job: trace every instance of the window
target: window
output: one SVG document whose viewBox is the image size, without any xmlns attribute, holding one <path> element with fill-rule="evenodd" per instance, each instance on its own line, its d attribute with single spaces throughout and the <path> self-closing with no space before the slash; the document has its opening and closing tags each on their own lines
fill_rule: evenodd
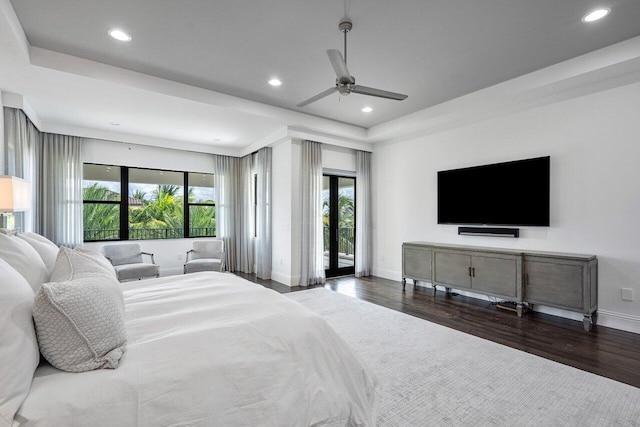
<svg viewBox="0 0 640 427">
<path fill-rule="evenodd" d="M 121 239 L 120 227 L 121 183 L 121 167 L 111 166 L 84 164 L 83 169 L 83 211 L 84 241 L 101 240 L 117 240 Z"/>
<path fill-rule="evenodd" d="M 183 172 L 89 164 L 85 164 L 83 186 L 84 210 L 84 241 L 168 239 L 188 237 L 214 237 L 216 233 L 215 225 L 214 178 L 213 174 Z M 126 189 L 126 197 L 122 197 L 122 189 Z M 185 188 L 189 189 L 185 198 Z"/>
<path fill-rule="evenodd" d="M 216 223 L 215 220 L 214 187 L 214 177 L 212 174 L 188 173 L 188 181 L 187 216 L 188 232 L 190 237 L 214 236 Z"/>
<path fill-rule="evenodd" d="M 184 173 L 158 170 L 130 168 L 128 184 L 128 227 L 130 240 L 165 239 L 181 238 L 185 236 L 184 229 Z"/>
</svg>

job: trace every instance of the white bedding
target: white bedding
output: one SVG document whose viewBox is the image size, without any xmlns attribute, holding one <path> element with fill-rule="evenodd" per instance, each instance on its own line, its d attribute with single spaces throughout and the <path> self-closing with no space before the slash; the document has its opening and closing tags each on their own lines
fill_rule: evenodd
<svg viewBox="0 0 640 427">
<path fill-rule="evenodd" d="M 18 414 L 30 422 L 26 426 L 318 426 L 375 425 L 376 381 L 374 376 L 351 351 L 341 338 L 318 316 L 302 306 L 272 291 L 229 274 L 208 272 L 161 278 L 123 284 L 129 347 L 117 370 L 104 369 L 82 373 L 67 373 L 43 364 L 36 371 L 30 392 Z"/>
</svg>

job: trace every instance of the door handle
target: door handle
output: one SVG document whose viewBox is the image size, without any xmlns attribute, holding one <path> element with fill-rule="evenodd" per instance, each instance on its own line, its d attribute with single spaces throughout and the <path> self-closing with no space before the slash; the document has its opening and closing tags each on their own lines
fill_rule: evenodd
<svg viewBox="0 0 640 427">
<path fill-rule="evenodd" d="M 472 267 L 471 270 L 471 276 L 474 277 L 475 277 L 475 267 Z"/>
<path fill-rule="evenodd" d="M 469 277 L 473 277 L 472 276 L 471 269 L 472 271 L 471 267 L 468 267 L 468 273 Z"/>
</svg>

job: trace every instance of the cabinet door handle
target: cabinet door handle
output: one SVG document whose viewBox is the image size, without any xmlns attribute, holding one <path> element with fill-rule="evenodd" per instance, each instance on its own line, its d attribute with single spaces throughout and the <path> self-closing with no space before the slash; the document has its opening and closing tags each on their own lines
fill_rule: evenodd
<svg viewBox="0 0 640 427">
<path fill-rule="evenodd" d="M 470 267 L 468 267 L 468 273 L 469 277 L 472 277 L 472 273 L 471 272 L 472 268 Z"/>
<path fill-rule="evenodd" d="M 475 267 L 474 267 L 472 268 L 471 269 L 472 277 L 475 277 Z"/>
</svg>

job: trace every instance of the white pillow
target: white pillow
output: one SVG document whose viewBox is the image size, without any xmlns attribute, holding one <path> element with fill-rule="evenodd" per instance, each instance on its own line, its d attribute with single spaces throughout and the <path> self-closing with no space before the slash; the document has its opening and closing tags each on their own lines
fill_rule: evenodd
<svg viewBox="0 0 640 427">
<path fill-rule="evenodd" d="M 49 280 L 49 274 L 43 260 L 35 249 L 25 241 L 15 236 L 0 234 L 0 259 L 3 259 L 24 277 L 35 292 L 37 291 L 41 284 Z"/>
<path fill-rule="evenodd" d="M 0 258 L 0 276 L 3 280 L 0 284 L 0 424 L 10 426 L 13 422 L 13 417 L 29 392 L 34 372 L 39 362 L 39 354 L 33 322 L 32 313 L 34 296 L 33 291 L 24 277 Z"/>
<path fill-rule="evenodd" d="M 0 228 L 0 234 L 13 235 L 15 235 L 16 234 L 15 230 L 12 230 L 4 228 Z"/>
<path fill-rule="evenodd" d="M 18 233 L 17 237 L 29 243 L 38 253 L 42 259 L 49 273 L 53 270 L 58 252 L 58 246 L 48 239 L 38 234 L 30 232 L 26 232 L 24 233 Z"/>
<path fill-rule="evenodd" d="M 110 274 L 115 280 L 116 276 L 114 268 L 105 257 L 98 253 L 87 249 L 80 248 L 70 249 L 66 247 L 61 247 L 58 252 L 55 264 L 51 274 L 50 280 L 53 282 L 62 282 L 74 279 L 89 277 L 101 272 Z"/>
</svg>

